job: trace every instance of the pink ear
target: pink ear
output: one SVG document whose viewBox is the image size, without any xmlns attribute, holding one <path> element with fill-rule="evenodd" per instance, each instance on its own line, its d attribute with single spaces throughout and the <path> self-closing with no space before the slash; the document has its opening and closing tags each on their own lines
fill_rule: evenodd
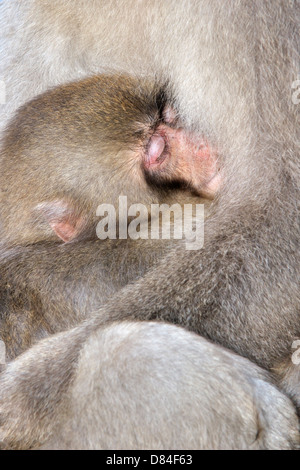
<svg viewBox="0 0 300 470">
<path fill-rule="evenodd" d="M 58 237 L 65 242 L 68 242 L 72 240 L 77 236 L 78 232 L 76 226 L 77 225 L 72 224 L 67 221 L 63 222 L 64 221 L 58 221 L 56 222 L 50 222 L 49 224 Z"/>
<path fill-rule="evenodd" d="M 38 212 L 40 212 L 47 221 L 54 232 L 63 242 L 68 242 L 76 238 L 80 232 L 83 227 L 84 223 L 83 217 L 78 214 L 70 203 L 64 200 L 53 200 L 55 201 L 46 202 L 39 204 L 36 208 Z"/>
</svg>

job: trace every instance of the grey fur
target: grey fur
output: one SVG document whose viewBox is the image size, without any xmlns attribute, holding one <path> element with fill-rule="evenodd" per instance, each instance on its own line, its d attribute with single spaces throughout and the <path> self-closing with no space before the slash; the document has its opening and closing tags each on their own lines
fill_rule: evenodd
<svg viewBox="0 0 300 470">
<path fill-rule="evenodd" d="M 102 328 L 91 334 L 81 348 L 81 344 L 88 328 L 80 327 L 44 340 L 10 364 L 0 380 L 0 406 L 2 422 L 0 437 L 7 447 L 12 443 L 14 448 L 35 448 L 50 449 L 272 449 L 291 449 L 298 443 L 297 418 L 290 400 L 273 386 L 268 374 L 246 360 L 194 334 L 172 325 L 153 323 L 128 323 L 124 322 Z M 64 367 L 67 360 L 69 366 L 67 375 Z"/>
</svg>

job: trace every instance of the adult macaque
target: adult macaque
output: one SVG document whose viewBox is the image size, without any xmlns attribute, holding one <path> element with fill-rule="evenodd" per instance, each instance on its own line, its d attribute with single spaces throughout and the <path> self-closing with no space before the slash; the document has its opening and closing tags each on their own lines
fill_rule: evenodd
<svg viewBox="0 0 300 470">
<path fill-rule="evenodd" d="M 300 167 L 298 134 L 299 124 L 299 108 L 291 99 L 291 85 L 299 75 L 299 2 L 278 0 L 271 3 L 248 0 L 223 2 L 207 0 L 179 2 L 172 0 L 107 2 L 99 0 L 87 3 L 83 1 L 71 2 L 29 0 L 25 3 L 14 0 L 1 7 L 3 15 L 2 72 L 7 88 L 7 115 L 21 103 L 52 85 L 109 68 L 124 72 L 156 78 L 159 83 L 167 83 L 184 126 L 206 136 L 224 158 L 222 163 L 224 179 L 218 199 L 206 224 L 205 247 L 197 252 L 186 251 L 183 245 L 178 247 L 136 284 L 125 288 L 87 324 L 88 331 L 94 331 L 107 320 L 128 318 L 155 319 L 176 322 L 230 348 L 269 369 L 278 367 L 281 384 L 300 406 L 299 367 L 290 361 L 292 341 L 300 335 L 299 261 L 299 193 Z M 59 365 L 69 378 L 70 364 L 67 359 Z M 51 399 L 51 389 L 43 394 L 44 403 Z M 44 415 L 37 410 L 35 417 L 37 421 Z"/>
<path fill-rule="evenodd" d="M 0 159 L 1 170 L 0 177 L 1 198 L 0 202 L 1 238 L 0 252 L 1 296 L 0 336 L 6 345 L 8 356 L 11 359 L 31 345 L 33 340 L 72 326 L 105 301 L 117 290 L 140 276 L 170 248 L 171 240 L 130 240 L 127 233 L 128 217 L 126 210 L 125 219 L 126 240 L 101 240 L 96 236 L 97 207 L 103 203 L 118 207 L 120 195 L 127 197 L 126 206 L 136 203 L 145 205 L 145 216 L 140 219 L 148 231 L 151 203 L 180 202 L 205 202 L 189 193 L 188 189 L 212 197 L 220 182 L 217 156 L 203 140 L 174 125 L 174 112 L 166 103 L 162 87 L 125 76 L 100 75 L 57 88 L 42 95 L 22 107 L 7 127 L 3 137 Z M 112 234 L 119 238 L 120 227 Z"/>
</svg>

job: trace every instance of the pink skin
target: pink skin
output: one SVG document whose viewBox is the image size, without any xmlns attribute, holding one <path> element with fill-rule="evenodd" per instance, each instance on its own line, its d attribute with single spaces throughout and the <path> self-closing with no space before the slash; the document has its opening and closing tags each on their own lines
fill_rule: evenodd
<svg viewBox="0 0 300 470">
<path fill-rule="evenodd" d="M 150 138 L 147 151 L 144 160 L 145 167 L 149 172 L 158 173 L 164 178 L 168 180 L 180 179 L 189 183 L 192 188 L 203 197 L 213 198 L 221 186 L 222 180 L 218 166 L 218 156 L 216 151 L 211 147 L 206 139 L 197 137 L 181 128 L 172 128 L 165 124 L 161 124 Z"/>
<path fill-rule="evenodd" d="M 81 232 L 78 229 L 78 225 L 77 220 L 73 225 L 70 221 L 66 220 L 63 220 L 59 222 L 50 222 L 50 226 L 58 237 L 64 242 L 68 242 L 76 238 L 77 234 Z"/>
</svg>

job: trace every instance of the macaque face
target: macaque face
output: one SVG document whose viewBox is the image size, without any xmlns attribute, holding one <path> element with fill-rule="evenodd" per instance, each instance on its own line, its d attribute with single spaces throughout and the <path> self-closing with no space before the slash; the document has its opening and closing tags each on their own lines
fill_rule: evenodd
<svg viewBox="0 0 300 470">
<path fill-rule="evenodd" d="M 158 184 L 170 180 L 177 180 L 185 183 L 195 192 L 203 197 L 213 198 L 220 187 L 221 183 L 221 176 L 217 152 L 212 147 L 205 138 L 199 137 L 182 128 L 173 128 L 166 124 L 160 124 L 150 139 L 143 161 L 145 170 L 149 179 L 154 179 Z"/>
</svg>

